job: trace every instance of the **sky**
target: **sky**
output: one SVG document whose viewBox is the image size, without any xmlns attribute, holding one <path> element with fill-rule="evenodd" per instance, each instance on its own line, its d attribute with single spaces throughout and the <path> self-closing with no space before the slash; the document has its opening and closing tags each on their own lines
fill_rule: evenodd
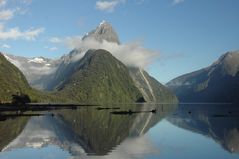
<svg viewBox="0 0 239 159">
<path fill-rule="evenodd" d="M 165 83 L 174 78 L 180 75 L 194 71 L 208 66 L 219 58 L 225 52 L 239 49 L 239 0 L 0 0 L 0 51 L 20 56 L 31 57 L 36 57 L 41 56 L 56 59 L 67 53 L 77 45 L 77 40 L 96 27 L 103 19 L 110 23 L 118 34 L 122 44 L 126 46 L 137 43 L 137 47 L 142 47 L 145 54 L 153 52 L 154 54 L 145 68 L 148 72 L 160 82 Z"/>
</svg>

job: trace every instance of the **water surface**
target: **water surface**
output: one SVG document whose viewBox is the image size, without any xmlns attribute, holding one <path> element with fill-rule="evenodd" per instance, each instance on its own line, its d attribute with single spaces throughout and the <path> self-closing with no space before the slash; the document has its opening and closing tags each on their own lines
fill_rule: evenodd
<svg viewBox="0 0 239 159">
<path fill-rule="evenodd" d="M 118 159 L 127 158 L 154 159 L 158 158 L 171 159 L 180 158 L 184 159 L 219 158 L 228 159 L 239 158 L 239 109 L 236 105 L 200 104 L 182 104 L 177 106 L 168 104 L 145 104 L 143 105 L 118 105 L 95 107 L 84 107 L 73 110 L 61 110 L 42 112 L 43 116 L 14 116 L 7 114 L 1 114 L 0 129 L 0 159 L 24 159 L 28 158 L 41 159 L 59 159 L 98 158 L 113 158 Z M 23 114 L 32 114 L 32 112 L 26 112 Z M 150 112 L 156 109 L 156 112 Z"/>
</svg>

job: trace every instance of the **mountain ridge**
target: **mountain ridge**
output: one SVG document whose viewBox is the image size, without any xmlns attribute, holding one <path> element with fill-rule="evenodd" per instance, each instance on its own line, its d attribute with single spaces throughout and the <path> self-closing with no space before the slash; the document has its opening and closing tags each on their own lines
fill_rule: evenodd
<svg viewBox="0 0 239 159">
<path fill-rule="evenodd" d="M 239 102 L 238 98 L 239 96 L 239 90 L 238 92 L 239 85 L 238 80 L 239 82 L 239 53 L 237 50 L 232 52 L 228 52 L 224 54 L 216 61 L 210 66 L 178 77 L 174 79 L 167 83 L 167 85 L 178 97 L 180 101 L 185 102 L 227 102 L 231 103 L 232 102 Z"/>
<path fill-rule="evenodd" d="M 58 95 L 57 91 L 62 90 L 63 86 L 71 77 L 71 76 L 78 71 L 77 68 L 85 57 L 85 52 L 83 52 L 81 48 L 75 48 L 68 54 L 64 55 L 57 60 L 53 60 L 41 58 L 42 57 L 28 59 L 23 57 L 23 60 L 19 60 L 15 59 L 15 61 L 9 58 L 12 63 L 19 67 L 24 74 L 27 78 L 30 84 L 35 88 L 43 90 L 56 92 Z M 115 78 L 116 82 L 118 78 L 122 78 L 121 75 L 126 75 L 126 77 L 130 77 L 129 84 L 138 89 L 136 92 L 139 94 L 143 95 L 143 97 L 137 98 L 144 102 L 147 97 L 147 102 L 165 102 L 169 100 L 177 101 L 176 97 L 165 87 L 160 83 L 152 77 L 144 70 L 141 68 L 137 68 L 138 71 L 133 71 L 129 66 L 125 66 L 121 61 L 120 65 L 124 66 L 125 72 L 121 74 L 117 75 L 119 77 Z M 109 22 L 103 22 L 93 30 L 87 34 L 82 38 L 83 41 L 92 39 L 96 40 L 101 43 L 105 41 L 119 45 L 121 45 L 117 34 Z M 113 61 L 120 61 L 115 58 L 111 58 L 112 61 L 108 60 L 106 63 L 110 63 Z M 112 74 L 118 69 L 112 69 L 111 75 Z M 98 81 L 94 81 L 100 85 L 103 84 Z M 76 97 L 78 102 L 81 97 Z M 105 84 L 104 84 L 105 88 L 109 87 Z M 136 98 L 134 98 L 134 101 L 138 101 Z M 41 70 L 45 73 L 41 73 L 41 71 L 36 70 Z M 82 75 L 81 77 L 83 80 L 84 78 Z M 73 91 L 68 90 L 69 93 Z M 34 69 L 28 69 L 32 67 Z M 81 96 L 85 96 L 83 93 Z M 141 75 L 136 75 L 139 73 Z M 97 62 L 100 64 L 100 61 Z M 74 87 L 71 88 L 74 89 Z"/>
<path fill-rule="evenodd" d="M 63 81 L 56 87 L 60 94 L 64 94 L 66 96 L 70 95 L 69 98 L 73 96 L 75 100 L 79 101 L 88 102 L 94 102 L 98 103 L 105 102 L 103 103 L 114 102 L 122 103 L 131 102 L 144 101 L 143 97 L 134 84 L 129 74 L 128 70 L 126 66 L 107 51 L 101 49 L 99 50 L 89 50 L 85 55 L 74 67 L 74 69 L 67 79 Z"/>
</svg>

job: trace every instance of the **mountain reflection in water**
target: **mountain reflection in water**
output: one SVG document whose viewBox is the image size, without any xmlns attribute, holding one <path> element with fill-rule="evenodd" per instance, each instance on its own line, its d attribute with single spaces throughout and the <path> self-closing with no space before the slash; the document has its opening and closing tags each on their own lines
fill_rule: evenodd
<svg viewBox="0 0 239 159">
<path fill-rule="evenodd" d="M 219 105 L 196 104 L 188 105 L 179 105 L 178 109 L 174 114 L 167 117 L 167 120 L 173 124 L 181 128 L 197 133 L 202 134 L 214 140 L 219 144 L 225 149 L 230 152 L 235 153 L 239 153 L 239 107 L 235 105 L 223 105 L 217 104 Z"/>
<path fill-rule="evenodd" d="M 165 145 L 178 146 L 182 146 L 184 141 L 180 142 L 170 141 L 170 138 L 177 139 L 181 136 L 178 133 L 181 128 L 185 130 L 182 135 L 186 138 L 192 134 L 198 134 L 197 138 L 204 137 L 206 141 L 212 139 L 215 141 L 209 153 L 213 154 L 216 145 L 221 145 L 222 149 L 217 150 L 219 156 L 226 156 L 229 158 L 235 158 L 239 157 L 239 110 L 236 106 L 226 105 L 180 105 L 145 104 L 143 105 L 119 105 L 100 107 L 85 107 L 74 110 L 59 110 L 48 112 L 39 112 L 45 116 L 35 116 L 31 117 L 27 115 L 21 117 L 9 118 L 4 121 L 0 121 L 0 158 L 19 159 L 19 153 L 24 157 L 21 158 L 31 158 L 30 154 L 34 154 L 34 158 L 76 158 L 138 158 L 187 158 L 186 155 L 190 150 L 183 150 L 179 156 L 176 151 L 171 151 L 176 154 L 165 152 Z M 206 153 L 201 153 L 199 149 L 197 154 L 193 154 L 189 158 L 199 158 L 202 154 L 206 157 L 213 156 Z M 130 110 L 137 113 L 130 113 L 126 115 L 117 115 L 111 113 L 115 111 L 120 112 L 126 112 Z M 164 131 L 167 131 L 171 133 L 162 134 Z M 191 147 L 197 147 L 193 143 Z M 157 111 L 152 113 L 155 108 Z M 166 140 L 171 142 L 165 142 Z"/>
<path fill-rule="evenodd" d="M 15 149 L 28 147 L 33 148 L 41 148 L 50 145 L 55 145 L 68 152 L 73 156 L 92 155 L 102 156 L 107 154 L 114 149 L 116 149 L 117 145 L 120 149 L 130 149 L 129 147 L 134 145 L 134 151 L 138 143 L 144 142 L 142 144 L 147 143 L 147 139 L 143 135 L 166 115 L 176 106 L 166 105 L 167 106 L 160 105 L 129 105 L 125 106 L 120 106 L 122 110 L 133 110 L 139 113 L 126 116 L 120 116 L 111 114 L 112 110 L 111 109 L 101 110 L 95 109 L 94 107 L 86 108 L 82 108 L 74 110 L 61 110 L 55 111 L 53 117 L 51 114 L 43 116 L 27 118 L 23 117 L 7 120 L 0 124 L 1 132 L 8 136 L 8 132 L 16 129 L 14 135 L 5 138 L 1 138 L 1 150 L 4 152 Z M 156 108 L 161 110 L 161 112 L 157 114 L 149 112 Z M 16 124 L 21 128 L 11 127 L 12 123 Z M 4 130 L 5 125 L 9 125 L 9 129 Z M 140 153 L 143 153 L 143 148 L 140 148 Z M 9 138 L 6 142 L 2 141 L 7 138 Z M 166 107 L 164 109 L 162 112 L 162 107 Z M 126 140 L 125 139 L 130 137 L 130 139 Z M 119 146 L 120 144 L 126 146 Z M 24 122 L 21 121 L 25 118 Z M 150 146 L 149 149 L 153 149 Z M 11 123 L 7 122 L 11 121 Z"/>
</svg>

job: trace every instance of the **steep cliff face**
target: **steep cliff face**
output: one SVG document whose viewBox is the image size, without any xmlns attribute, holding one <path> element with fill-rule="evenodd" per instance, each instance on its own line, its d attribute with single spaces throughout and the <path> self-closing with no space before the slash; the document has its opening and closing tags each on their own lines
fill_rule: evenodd
<svg viewBox="0 0 239 159">
<path fill-rule="evenodd" d="M 177 102 L 177 97 L 166 87 L 160 83 L 155 79 L 148 74 L 147 72 L 140 68 L 130 67 L 129 70 L 130 70 L 130 74 L 136 86 L 140 91 L 147 102 L 152 102 L 169 103 L 173 103 Z"/>
</svg>

